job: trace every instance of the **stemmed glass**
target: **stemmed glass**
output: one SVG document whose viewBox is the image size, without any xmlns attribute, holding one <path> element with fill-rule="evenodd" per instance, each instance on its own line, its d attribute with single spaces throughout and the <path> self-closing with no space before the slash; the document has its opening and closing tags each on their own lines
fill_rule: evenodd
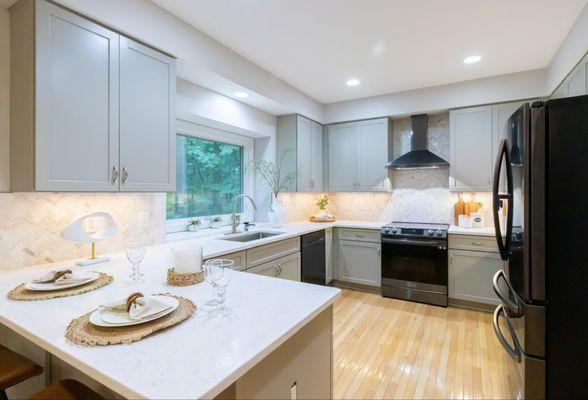
<svg viewBox="0 0 588 400">
<path fill-rule="evenodd" d="M 146 248 L 140 241 L 136 240 L 129 240 L 126 244 L 125 251 L 128 261 L 132 264 L 132 268 L 130 276 L 134 284 L 138 284 L 144 282 L 143 275 L 140 270 L 140 264 L 144 257 L 146 252 Z"/>
<path fill-rule="evenodd" d="M 226 288 L 230 282 L 233 273 L 234 261 L 226 259 L 214 259 L 206 262 L 204 267 L 206 280 L 216 289 L 216 300 L 215 300 L 217 307 L 213 312 L 213 314 L 219 317 L 226 317 L 232 314 L 232 310 L 226 307 Z M 209 305 L 210 302 L 206 304 Z"/>
</svg>

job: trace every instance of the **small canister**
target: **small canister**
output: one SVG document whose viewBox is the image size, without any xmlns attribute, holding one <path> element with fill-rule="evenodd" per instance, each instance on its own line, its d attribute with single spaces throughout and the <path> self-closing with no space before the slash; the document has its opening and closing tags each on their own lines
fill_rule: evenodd
<svg viewBox="0 0 588 400">
<path fill-rule="evenodd" d="M 471 213 L 470 217 L 471 219 L 472 228 L 483 228 L 485 225 L 484 215 L 481 213 Z"/>
</svg>

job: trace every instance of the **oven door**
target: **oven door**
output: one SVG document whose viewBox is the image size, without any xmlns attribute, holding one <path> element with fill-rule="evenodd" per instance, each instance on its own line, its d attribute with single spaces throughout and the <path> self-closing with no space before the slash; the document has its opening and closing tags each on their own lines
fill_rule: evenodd
<svg viewBox="0 0 588 400">
<path fill-rule="evenodd" d="M 399 284 L 418 289 L 447 294 L 448 273 L 447 268 L 447 243 L 441 240 L 411 239 L 406 239 L 382 237 L 382 285 L 398 286 Z"/>
</svg>

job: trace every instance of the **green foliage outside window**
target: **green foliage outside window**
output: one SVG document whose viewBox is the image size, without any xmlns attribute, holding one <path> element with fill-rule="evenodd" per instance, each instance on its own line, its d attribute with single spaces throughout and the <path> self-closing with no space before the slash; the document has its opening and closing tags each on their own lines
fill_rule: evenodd
<svg viewBox="0 0 588 400">
<path fill-rule="evenodd" d="M 177 182 L 176 193 L 167 193 L 167 219 L 172 219 L 227 214 L 231 213 L 231 199 L 235 196 L 242 193 L 243 171 L 243 152 L 241 146 L 178 135 L 176 143 L 177 151 Z"/>
</svg>

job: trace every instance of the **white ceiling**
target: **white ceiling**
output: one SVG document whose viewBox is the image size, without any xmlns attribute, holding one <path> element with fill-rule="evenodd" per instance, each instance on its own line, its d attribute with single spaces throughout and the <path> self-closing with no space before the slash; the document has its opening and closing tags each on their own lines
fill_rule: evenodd
<svg viewBox="0 0 588 400">
<path fill-rule="evenodd" d="M 321 102 L 327 103 L 402 91 L 491 76 L 546 67 L 587 1 L 580 0 L 290 0 L 151 0 L 248 59 Z M 484 58 L 479 64 L 463 65 L 463 57 L 478 53 Z M 361 86 L 350 88 L 344 84 L 349 77 L 361 79 Z"/>
</svg>

